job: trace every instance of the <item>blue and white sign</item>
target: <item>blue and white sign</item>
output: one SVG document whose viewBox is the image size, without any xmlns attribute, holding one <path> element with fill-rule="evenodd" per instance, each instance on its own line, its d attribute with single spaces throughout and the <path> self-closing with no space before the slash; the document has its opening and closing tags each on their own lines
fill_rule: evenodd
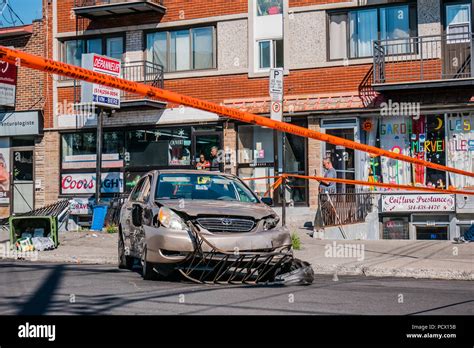
<svg viewBox="0 0 474 348">
<path fill-rule="evenodd" d="M 88 104 L 86 103 L 91 103 L 97 106 L 101 106 L 111 108 L 120 108 L 120 97 L 121 93 L 120 90 L 97 84 L 94 84 L 86 82 L 81 82 L 81 103 Z M 95 54 L 82 54 L 82 66 L 87 69 L 97 72 L 117 77 L 121 77 L 121 61 L 108 57 Z"/>
</svg>

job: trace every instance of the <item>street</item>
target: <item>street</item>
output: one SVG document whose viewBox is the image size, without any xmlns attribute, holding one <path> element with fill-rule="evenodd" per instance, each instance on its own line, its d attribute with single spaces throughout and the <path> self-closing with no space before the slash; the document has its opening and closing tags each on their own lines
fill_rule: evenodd
<svg viewBox="0 0 474 348">
<path fill-rule="evenodd" d="M 474 294 L 472 282 L 467 281 L 453 281 L 401 278 L 378 278 L 359 276 L 338 276 L 317 275 L 312 286 L 288 287 L 202 285 L 183 282 L 143 281 L 138 271 L 119 270 L 112 265 L 85 265 L 0 261 L 0 315 L 103 315 L 107 314 L 122 315 L 132 314 L 155 315 L 171 315 L 175 314 L 202 315 L 346 315 L 474 315 Z"/>
</svg>

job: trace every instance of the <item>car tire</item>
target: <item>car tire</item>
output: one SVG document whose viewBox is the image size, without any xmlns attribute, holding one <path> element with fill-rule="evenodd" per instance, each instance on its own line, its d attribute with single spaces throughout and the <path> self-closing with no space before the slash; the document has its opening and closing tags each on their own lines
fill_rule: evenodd
<svg viewBox="0 0 474 348">
<path fill-rule="evenodd" d="M 121 229 L 122 228 L 119 228 L 118 239 L 118 265 L 119 269 L 127 269 L 132 270 L 134 261 L 132 257 L 130 256 L 125 255 L 125 248 L 123 235 Z"/>
<path fill-rule="evenodd" d="M 156 273 L 153 268 L 155 266 L 151 263 L 146 261 L 146 256 L 147 250 L 145 245 L 144 247 L 141 260 L 142 268 L 142 276 L 144 280 L 153 280 L 157 279 L 157 273 Z"/>
</svg>

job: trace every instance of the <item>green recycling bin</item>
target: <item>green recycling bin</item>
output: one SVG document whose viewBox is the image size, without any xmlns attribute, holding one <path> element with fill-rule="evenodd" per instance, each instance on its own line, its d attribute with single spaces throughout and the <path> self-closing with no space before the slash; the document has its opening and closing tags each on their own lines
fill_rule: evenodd
<svg viewBox="0 0 474 348">
<path fill-rule="evenodd" d="M 10 242 L 13 247 L 17 240 L 28 234 L 39 237 L 50 237 L 53 241 L 56 248 L 59 243 L 58 241 L 57 218 L 52 216 L 12 216 L 9 218 L 10 234 Z"/>
</svg>

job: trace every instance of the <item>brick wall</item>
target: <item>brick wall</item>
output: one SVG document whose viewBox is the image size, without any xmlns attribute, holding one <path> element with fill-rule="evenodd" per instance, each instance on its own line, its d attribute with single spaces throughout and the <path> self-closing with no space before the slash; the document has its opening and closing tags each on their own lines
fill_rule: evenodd
<svg viewBox="0 0 474 348">
<path fill-rule="evenodd" d="M 348 2 L 351 0 L 289 0 L 289 6 L 292 7 L 300 7 L 305 6 L 320 5 L 338 3 Z"/>
<path fill-rule="evenodd" d="M 49 132 L 49 131 L 44 134 L 41 145 L 44 149 L 44 159 L 42 176 L 37 172 L 36 178 L 42 180 L 42 185 L 44 189 L 44 193 L 39 195 L 39 197 L 43 196 L 43 201 L 45 205 L 51 204 L 57 201 L 59 196 L 60 158 L 60 138 L 58 132 Z"/>
<path fill-rule="evenodd" d="M 45 85 L 45 73 L 20 66 L 18 69 L 18 75 L 16 97 L 16 111 L 23 111 L 43 108 L 45 95 L 44 91 Z M 0 39 L 0 45 L 7 46 L 12 46 L 16 49 L 40 56 L 44 56 L 45 41 L 43 27 L 43 22 L 39 21 L 33 22 L 33 33 L 30 35 L 26 35 L 4 39 Z"/>
<path fill-rule="evenodd" d="M 189 78 L 183 79 L 165 80 L 165 89 L 210 101 L 219 103 L 227 99 L 268 97 L 268 78 L 248 78 L 247 74 L 241 75 L 228 75 L 212 77 Z M 360 65 L 358 66 L 312 69 L 292 71 L 285 79 L 285 95 L 314 94 L 320 93 L 325 94 L 350 91 L 351 92 L 357 91 L 361 82 L 371 67 L 370 65 Z M 73 101 L 74 87 L 64 87 L 59 89 L 59 102 L 64 100 Z M 77 92 L 77 99 L 80 95 L 80 88 L 76 88 Z"/>
<path fill-rule="evenodd" d="M 223 148 L 226 153 L 230 151 L 231 157 L 231 165 L 225 164 L 225 172 L 227 173 L 236 174 L 237 157 L 236 152 L 236 142 L 237 136 L 234 122 L 224 122 L 223 144 Z"/>
<path fill-rule="evenodd" d="M 244 13 L 248 12 L 248 0 L 215 0 L 211 1 L 207 0 L 164 0 L 164 6 L 167 8 L 165 16 L 153 12 L 142 14 L 134 14 L 120 17 L 120 26 L 126 26 L 164 22 L 186 20 L 216 16 Z M 76 17 L 73 10 L 74 6 L 74 0 L 60 0 L 60 6 L 58 6 L 58 32 L 71 32 L 76 31 Z M 79 30 L 87 30 L 108 28 L 117 26 L 117 17 L 109 17 L 94 21 L 79 17 L 77 25 Z M 80 1 L 76 0 L 77 4 Z"/>
</svg>

